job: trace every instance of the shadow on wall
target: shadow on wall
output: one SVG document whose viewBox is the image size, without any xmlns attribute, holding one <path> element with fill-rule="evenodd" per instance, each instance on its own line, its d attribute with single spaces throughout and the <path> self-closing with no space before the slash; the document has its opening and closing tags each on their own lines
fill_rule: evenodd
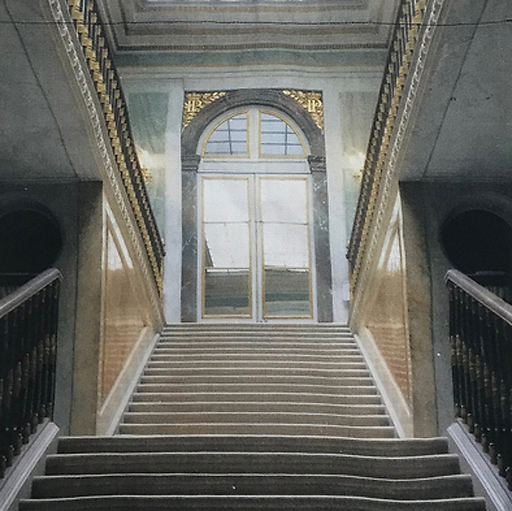
<svg viewBox="0 0 512 511">
<path fill-rule="evenodd" d="M 441 232 L 442 246 L 448 259 L 456 268 L 470 277 L 477 282 L 510 303 L 512 299 L 512 227 L 502 218 L 496 214 L 482 209 L 471 209 L 463 212 L 449 218 L 444 222 Z"/>
<path fill-rule="evenodd" d="M 60 227 L 53 215 L 42 206 L 36 203 L 19 203 L 0 213 L 0 293 L 3 294 L 23 284 L 36 275 L 53 266 L 62 250 L 63 240 Z"/>
</svg>

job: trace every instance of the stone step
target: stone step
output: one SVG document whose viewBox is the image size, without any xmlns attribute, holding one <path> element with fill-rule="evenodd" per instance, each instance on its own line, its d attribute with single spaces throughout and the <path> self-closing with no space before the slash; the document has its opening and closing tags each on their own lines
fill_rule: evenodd
<svg viewBox="0 0 512 511">
<path fill-rule="evenodd" d="M 194 412 L 198 410 L 202 412 L 221 412 L 242 413 L 246 412 L 259 413 L 319 413 L 345 415 L 374 415 L 387 413 L 383 405 L 363 405 L 359 404 L 349 405 L 335 405 L 320 403 L 310 403 L 298 402 L 294 403 L 286 402 L 216 402 L 204 401 L 206 402 L 165 403 L 159 402 L 135 403 L 131 403 L 128 408 L 128 412 L 143 413 L 155 412 L 172 413 Z"/>
<path fill-rule="evenodd" d="M 346 395 L 376 395 L 377 391 L 374 385 L 351 386 L 347 385 L 316 385 L 276 383 L 224 383 L 226 384 L 218 383 L 203 384 L 199 383 L 181 384 L 150 384 L 142 383 L 137 386 L 137 392 L 140 393 L 148 392 L 153 393 L 179 393 L 184 392 L 205 393 L 209 392 L 238 393 L 242 392 L 259 393 L 277 392 L 284 393 L 297 393 L 301 395 L 313 393 L 322 394 L 332 394 L 340 397 Z"/>
<path fill-rule="evenodd" d="M 278 374 L 282 376 L 317 377 L 369 377 L 369 372 L 365 367 L 361 368 L 354 368 L 352 367 L 340 369 L 312 369 L 305 367 L 280 367 L 276 368 L 272 367 L 258 367 L 253 366 L 245 367 L 233 366 L 228 368 L 224 367 L 205 367 L 201 366 L 197 367 L 192 366 L 188 367 L 176 367 L 172 366 L 163 368 L 148 366 L 144 372 L 144 377 L 168 375 L 179 376 L 197 376 L 201 375 L 212 376 L 238 376 L 242 377 L 247 376 L 274 376 Z"/>
<path fill-rule="evenodd" d="M 260 324 L 238 322 L 234 323 L 216 323 L 211 322 L 207 323 L 188 323 L 168 324 L 163 328 L 163 332 L 184 331 L 190 332 L 197 331 L 236 330 L 246 330 L 262 332 L 269 331 L 273 332 L 288 331 L 313 331 L 317 332 L 328 331 L 339 331 L 351 333 L 350 329 L 346 324 L 334 323 L 308 323 L 304 322 L 300 323 L 295 322 L 283 323 L 258 323 Z"/>
<path fill-rule="evenodd" d="M 125 437 L 121 436 L 105 437 L 60 437 L 58 445 L 58 453 L 127 452 L 180 452 L 208 451 L 265 452 L 284 452 L 339 453 L 368 456 L 391 457 L 448 454 L 448 442 L 446 438 L 410 439 L 360 439 L 318 436 L 238 435 L 240 436 L 222 435 L 164 435 L 162 436 L 137 436 Z"/>
<path fill-rule="evenodd" d="M 319 362 L 341 362 L 345 363 L 354 362 L 364 362 L 363 358 L 357 350 L 346 354 L 324 355 L 318 355 L 274 353 L 259 351 L 258 352 L 240 353 L 233 352 L 221 353 L 209 353 L 203 356 L 212 361 L 253 361 L 264 362 L 269 360 L 278 361 L 288 361 L 291 363 L 300 362 L 304 362 L 313 364 Z M 151 362 L 160 361 L 170 361 L 174 362 L 192 360 L 198 362 L 203 360 L 198 355 L 193 353 L 169 354 L 162 354 L 154 353 L 151 358 Z"/>
<path fill-rule="evenodd" d="M 354 345 L 347 345 L 330 348 L 316 348 L 309 345 L 303 346 L 298 346 L 295 344 L 292 346 L 257 345 L 253 347 L 248 344 L 237 343 L 230 346 L 204 343 L 202 346 L 176 346 L 158 345 L 154 350 L 153 355 L 173 355 L 178 354 L 191 355 L 195 355 L 199 357 L 215 354 L 225 355 L 236 354 L 244 355 L 247 354 L 271 356 L 279 355 L 282 356 L 310 355 L 317 356 L 328 356 L 332 355 L 340 357 L 341 356 L 360 354 L 359 349 Z"/>
<path fill-rule="evenodd" d="M 355 341 L 335 342 L 296 342 L 271 339 L 273 340 L 262 341 L 259 337 L 253 340 L 225 339 L 212 341 L 210 337 L 206 343 L 206 340 L 198 340 L 196 338 L 187 340 L 175 339 L 166 340 L 160 339 L 155 351 L 187 349 L 200 349 L 202 350 L 223 349 L 264 350 L 276 350 L 287 351 L 291 349 L 309 351 L 320 351 L 334 352 L 338 350 L 351 349 L 358 349 Z"/>
<path fill-rule="evenodd" d="M 209 345 L 225 344 L 228 345 L 253 345 L 270 346 L 275 345 L 305 347 L 312 347 L 315 345 L 326 348 L 341 346 L 356 346 L 357 344 L 353 336 L 347 335 L 325 335 L 321 336 L 317 335 L 301 335 L 297 334 L 276 336 L 271 334 L 263 335 L 257 335 L 246 333 L 237 333 L 233 334 L 221 333 L 209 333 L 192 335 L 182 334 L 176 334 L 168 336 L 160 335 L 159 343 L 166 345 L 181 344 L 198 344 L 203 343 Z"/>
<path fill-rule="evenodd" d="M 244 474 L 111 474 L 107 475 L 75 475 L 36 477 L 33 485 L 32 498 L 54 498 L 101 495 L 287 495 L 336 495 L 405 500 L 430 499 L 442 499 L 473 496 L 471 480 L 470 475 L 451 475 L 440 477 L 396 480 L 344 475 Z"/>
<path fill-rule="evenodd" d="M 153 452 L 145 453 L 57 454 L 48 456 L 46 467 L 47 475 L 125 473 L 189 473 L 222 474 L 236 473 L 247 474 L 334 474 L 381 478 L 388 478 L 391 473 L 395 479 L 406 479 L 436 477 L 460 473 L 457 455 L 442 454 L 419 456 L 384 457 L 338 454 L 263 452 L 252 453 L 228 452 Z"/>
<path fill-rule="evenodd" d="M 209 368 L 221 371 L 236 369 L 241 371 L 253 368 L 257 369 L 262 368 L 275 370 L 286 369 L 290 370 L 337 371 L 349 370 L 353 369 L 366 370 L 367 367 L 361 356 L 358 361 L 338 362 L 319 362 L 311 363 L 298 361 L 274 360 L 257 361 L 245 360 L 205 360 L 203 359 L 199 361 L 194 359 L 173 361 L 150 360 L 146 366 L 146 370 L 157 369 L 166 369 L 170 368 L 175 369 L 192 369 L 196 368 L 200 370 Z"/>
<path fill-rule="evenodd" d="M 127 412 L 124 416 L 123 424 L 189 424 L 210 423 L 223 424 L 227 423 L 270 424 L 298 424 L 311 425 L 315 424 L 334 426 L 360 426 L 364 427 L 389 426 L 389 417 L 383 414 L 375 415 L 345 415 L 318 413 L 266 412 L 203 412 L 195 411 L 193 412 L 168 413 L 162 412 Z"/>
<path fill-rule="evenodd" d="M 278 391 L 268 392 L 259 391 L 251 392 L 244 391 L 230 392 L 214 391 L 189 392 L 186 391 L 170 393 L 166 392 L 152 392 L 146 388 L 141 392 L 135 392 L 132 396 L 132 402 L 136 403 L 141 402 L 174 402 L 178 403 L 189 402 L 201 403 L 206 401 L 215 402 L 239 402 L 243 401 L 248 403 L 259 402 L 264 402 L 271 403 L 285 401 L 292 403 L 302 402 L 328 404 L 352 405 L 353 404 L 381 404 L 381 397 L 375 392 L 363 395 L 356 393 L 355 388 L 352 394 L 327 393 L 297 392 L 281 392 L 279 387 Z"/>
<path fill-rule="evenodd" d="M 192 496 L 188 495 L 176 496 L 101 496 L 73 498 L 25 500 L 20 503 L 20 511 L 81 511 L 85 510 L 104 511 L 158 511 L 162 510 L 179 511 L 239 511 L 243 510 L 258 511 L 338 511 L 342 510 L 359 511 L 485 511 L 485 500 L 481 498 L 466 498 L 405 501 L 346 496 Z"/>
<path fill-rule="evenodd" d="M 346 385 L 351 386 L 370 387 L 374 385 L 373 381 L 369 376 L 363 377 L 341 376 L 343 375 L 329 376 L 289 375 L 275 375 L 275 373 L 269 375 L 261 374 L 219 375 L 210 375 L 206 374 L 198 375 L 146 375 L 141 377 L 140 383 L 151 385 L 159 384 L 180 385 L 193 385 L 197 384 L 216 385 L 241 384 L 262 385 L 288 385 L 307 386 L 314 385 L 321 386 L 328 385 L 340 388 Z"/>
<path fill-rule="evenodd" d="M 119 435 L 163 435 L 186 434 L 197 435 L 201 434 L 210 435 L 256 435 L 260 434 L 281 435 L 319 435 L 355 438 L 393 438 L 395 434 L 394 428 L 390 426 L 349 426 L 326 424 L 298 424 L 264 423 L 211 423 L 163 424 L 120 424 L 119 429 Z"/>
</svg>

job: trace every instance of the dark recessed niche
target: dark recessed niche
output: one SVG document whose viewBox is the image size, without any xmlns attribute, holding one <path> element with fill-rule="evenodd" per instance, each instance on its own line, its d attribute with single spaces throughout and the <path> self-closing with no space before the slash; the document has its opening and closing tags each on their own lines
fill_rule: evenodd
<svg viewBox="0 0 512 511">
<path fill-rule="evenodd" d="M 57 222 L 50 214 L 40 210 L 36 207 L 19 207 L 0 214 L 0 274 L 37 274 L 53 266 L 57 259 L 62 248 L 62 236 L 60 228 Z"/>
<path fill-rule="evenodd" d="M 512 228 L 503 218 L 489 211 L 478 209 L 464 211 L 446 220 L 443 225 L 441 231 L 442 246 L 449 260 L 454 267 L 469 275 L 481 272 L 497 272 L 510 274 L 512 258 Z"/>
</svg>

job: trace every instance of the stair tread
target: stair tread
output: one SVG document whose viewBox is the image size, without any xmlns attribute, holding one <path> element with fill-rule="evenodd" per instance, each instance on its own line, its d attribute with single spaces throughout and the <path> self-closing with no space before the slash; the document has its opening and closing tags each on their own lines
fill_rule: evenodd
<svg viewBox="0 0 512 511">
<path fill-rule="evenodd" d="M 200 434 L 255 434 L 264 432 L 276 434 L 301 435 L 323 434 L 331 436 L 368 438 L 372 437 L 376 438 L 393 437 L 395 433 L 393 426 L 355 426 L 312 424 L 261 423 L 225 423 L 202 422 L 204 423 L 168 424 L 120 424 L 119 429 L 119 434 L 131 434 L 146 435 L 179 433 Z"/>
<path fill-rule="evenodd" d="M 263 494 L 298 495 L 318 494 L 333 495 L 350 495 L 407 499 L 428 498 L 433 494 L 436 499 L 452 497 L 472 496 L 471 477 L 467 475 L 451 475 L 426 478 L 404 479 L 388 479 L 338 474 L 243 474 L 239 473 L 211 474 L 194 473 L 124 474 L 106 474 L 54 475 L 34 478 L 33 496 L 43 498 L 49 494 L 58 497 L 89 495 L 122 494 L 128 492 L 139 495 L 145 495 L 191 493 L 198 495 L 210 493 L 217 494 L 250 495 Z"/>
<path fill-rule="evenodd" d="M 265 434 L 255 435 L 198 435 L 182 434 L 174 435 L 91 437 L 61 437 L 59 441 L 59 451 L 71 451 L 77 448 L 97 449 L 109 452 L 118 450 L 155 451 L 172 451 L 177 448 L 210 451 L 215 449 L 227 450 L 236 446 L 238 451 L 262 449 L 266 452 L 273 450 L 307 452 L 307 447 L 317 452 L 329 452 L 353 454 L 388 456 L 411 455 L 442 454 L 448 453 L 448 443 L 446 438 L 412 439 L 356 439 L 352 438 L 304 435 L 298 436 L 272 435 Z"/>
<path fill-rule="evenodd" d="M 65 470 L 68 474 L 93 473 L 111 473 L 114 466 L 116 472 L 156 473 L 169 472 L 219 473 L 234 472 L 244 473 L 339 474 L 346 474 L 385 478 L 392 472 L 396 478 L 405 479 L 420 477 L 427 477 L 459 473 L 457 456 L 449 454 L 414 456 L 385 457 L 344 454 L 270 452 L 173 452 L 58 454 L 47 456 L 47 474 L 58 474 Z"/>
<path fill-rule="evenodd" d="M 239 496 L 227 495 L 223 496 L 211 495 L 194 496 L 186 495 L 144 496 L 123 495 L 119 496 L 110 496 L 76 497 L 57 499 L 22 500 L 20 504 L 20 510 L 31 509 L 53 510 L 72 509 L 83 510 L 85 505 L 87 510 L 98 509 L 107 511 L 119 509 L 124 511 L 128 509 L 145 511 L 155 509 L 174 509 L 182 511 L 205 509 L 212 511 L 249 509 L 254 510 L 276 511 L 286 509 L 326 510 L 330 509 L 338 511 L 346 506 L 352 511 L 398 511 L 403 510 L 426 511 L 485 511 L 485 499 L 476 497 L 447 499 L 404 501 L 390 499 L 386 500 L 366 497 L 340 496 Z"/>
</svg>

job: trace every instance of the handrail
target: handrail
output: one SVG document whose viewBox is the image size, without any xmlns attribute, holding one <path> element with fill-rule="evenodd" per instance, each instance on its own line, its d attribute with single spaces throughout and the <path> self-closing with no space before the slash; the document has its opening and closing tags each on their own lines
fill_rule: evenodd
<svg viewBox="0 0 512 511">
<path fill-rule="evenodd" d="M 56 269 L 48 269 L 17 289 L 7 296 L 0 300 L 0 319 L 1 319 L 32 296 L 36 294 L 53 281 L 57 279 L 61 280 L 61 273 Z"/>
<path fill-rule="evenodd" d="M 449 270 L 445 279 L 449 290 L 450 306 L 450 334 L 453 394 L 455 415 L 467 424 L 469 431 L 482 446 L 484 452 L 488 453 L 492 463 L 497 464 L 500 475 L 506 478 L 510 489 L 512 488 L 512 306 L 462 273 L 456 270 Z"/>
<path fill-rule="evenodd" d="M 67 0 L 70 13 L 100 101 L 103 107 L 104 118 L 119 171 L 139 228 L 158 289 L 162 293 L 162 269 L 165 252 L 164 243 L 158 229 L 149 200 L 139 160 L 136 151 L 131 131 L 126 101 L 120 83 L 120 79 L 113 60 L 113 54 L 106 36 L 98 6 L 95 0 Z"/>
<path fill-rule="evenodd" d="M 347 253 L 347 258 L 350 264 L 351 278 L 351 286 L 353 290 L 357 280 L 366 246 L 366 242 L 373 217 L 382 174 L 387 155 L 390 142 L 408 71 L 411 64 L 419 29 L 424 19 L 426 0 L 402 0 L 398 13 L 396 25 L 393 34 L 377 105 L 371 130 L 363 172 L 360 192 L 354 221 Z"/>
<path fill-rule="evenodd" d="M 472 297 L 510 325 L 512 326 L 512 306 L 499 297 L 458 270 L 450 269 L 445 276 L 445 282 L 447 283 L 452 282 L 463 290 Z"/>
<path fill-rule="evenodd" d="M 4 477 L 7 467 L 11 465 L 14 457 L 20 453 L 22 445 L 28 443 L 30 435 L 36 433 L 37 425 L 47 418 L 52 418 L 54 405 L 56 362 L 59 291 L 61 275 L 58 270 L 52 269 L 44 272 L 4 298 L 0 302 L 0 478 Z"/>
</svg>

